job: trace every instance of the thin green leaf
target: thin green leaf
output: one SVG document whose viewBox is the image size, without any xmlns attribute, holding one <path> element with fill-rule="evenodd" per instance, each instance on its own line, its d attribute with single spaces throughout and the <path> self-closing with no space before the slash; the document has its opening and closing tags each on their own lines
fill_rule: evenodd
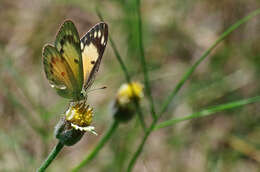
<svg viewBox="0 0 260 172">
<path fill-rule="evenodd" d="M 149 128 L 147 129 L 145 134 L 141 142 L 133 156 L 130 161 L 127 171 L 130 172 L 132 171 L 137 159 L 141 153 L 149 135 L 154 129 L 156 124 L 158 120 L 162 115 L 168 108 L 169 104 L 171 103 L 173 99 L 194 71 L 198 66 L 210 53 L 214 48 L 230 34 L 240 26 L 248 21 L 252 18 L 259 14 L 260 14 L 260 9 L 257 9 L 245 17 L 241 19 L 233 25 L 230 27 L 222 34 L 220 36 L 206 52 L 202 55 L 199 59 L 184 75 L 177 85 L 173 90 L 170 95 L 163 104 L 160 112 L 158 117 L 155 119 L 153 121 Z"/>
<path fill-rule="evenodd" d="M 57 145 L 56 145 L 48 156 L 46 160 L 45 160 L 37 171 L 38 172 L 44 172 L 47 168 L 52 162 L 56 157 L 60 151 L 61 151 L 64 146 L 65 145 L 60 142 L 58 142 Z"/>
<path fill-rule="evenodd" d="M 100 150 L 111 137 L 112 135 L 116 130 L 118 126 L 119 122 L 115 120 L 114 120 L 113 124 L 111 126 L 104 136 L 102 138 L 97 145 L 88 155 L 83 161 L 80 161 L 82 162 L 70 171 L 72 172 L 76 172 L 78 171 L 86 165 L 97 155 Z"/>
<path fill-rule="evenodd" d="M 256 97 L 245 99 L 228 103 L 219 105 L 213 107 L 207 108 L 199 112 L 194 113 L 183 117 L 175 118 L 162 122 L 155 126 L 154 130 L 155 130 L 166 127 L 171 126 L 177 123 L 191 119 L 198 118 L 199 118 L 216 114 L 218 112 L 219 112 L 230 109 L 241 107 L 241 106 L 253 103 L 258 102 L 260 101 L 260 96 L 256 96 Z"/>
<path fill-rule="evenodd" d="M 173 90 L 169 96 L 163 104 L 160 112 L 159 117 L 160 118 L 163 113 L 167 110 L 169 105 L 187 80 L 188 80 L 191 75 L 202 61 L 207 57 L 218 44 L 226 38 L 226 37 L 240 26 L 248 21 L 252 18 L 259 14 L 260 14 L 260 9 L 257 9 L 245 17 L 241 19 L 230 27 L 222 34 L 220 36 L 210 47 L 210 48 L 205 51 L 201 57 L 197 60 L 195 64 L 190 67 L 189 69 L 184 75 L 180 81 L 177 85 Z"/>
<path fill-rule="evenodd" d="M 123 72 L 124 72 L 125 78 L 128 84 L 129 83 L 130 85 L 131 81 L 131 78 L 128 71 L 126 66 L 123 61 L 121 56 L 118 51 L 114 42 L 111 36 L 111 34 L 109 34 L 109 40 L 114 53 L 120 65 Z M 139 120 L 144 131 L 146 130 L 146 126 L 143 115 L 140 105 L 138 101 L 134 100 L 134 101 L 136 108 Z M 98 9 L 98 7 L 96 10 L 97 14 L 102 22 L 103 21 L 104 21 L 101 13 Z M 132 91 L 134 91 L 133 89 Z"/>
</svg>

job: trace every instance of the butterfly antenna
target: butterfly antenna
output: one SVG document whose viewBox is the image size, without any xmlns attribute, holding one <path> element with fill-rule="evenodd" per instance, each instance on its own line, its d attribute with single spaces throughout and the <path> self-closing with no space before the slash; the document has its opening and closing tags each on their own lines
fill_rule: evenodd
<svg viewBox="0 0 260 172">
<path fill-rule="evenodd" d="M 88 91 L 87 94 L 94 91 L 106 89 L 108 87 L 104 86 L 102 87 L 93 89 Z"/>
</svg>

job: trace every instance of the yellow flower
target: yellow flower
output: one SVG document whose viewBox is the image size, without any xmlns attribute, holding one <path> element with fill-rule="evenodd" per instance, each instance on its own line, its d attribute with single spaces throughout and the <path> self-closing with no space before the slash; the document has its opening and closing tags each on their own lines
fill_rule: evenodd
<svg viewBox="0 0 260 172">
<path fill-rule="evenodd" d="M 72 102 L 70 106 L 67 111 L 66 110 L 65 117 L 66 121 L 70 122 L 72 127 L 77 130 L 84 131 L 89 131 L 95 134 L 97 134 L 95 131 L 93 126 L 90 126 L 93 116 L 93 108 L 90 108 L 89 105 L 87 105 L 85 100 L 77 102 Z"/>
<path fill-rule="evenodd" d="M 141 83 L 137 82 L 133 82 L 129 84 L 127 83 L 122 85 L 119 89 L 117 93 L 116 98 L 112 103 L 112 113 L 116 121 L 117 120 L 122 122 L 126 122 L 132 119 L 132 118 L 136 111 L 136 106 L 134 101 L 140 101 L 140 99 L 144 96 L 143 93 L 143 86 Z"/>
<path fill-rule="evenodd" d="M 69 107 L 65 113 L 65 114 L 56 125 L 55 127 L 54 134 L 57 139 L 63 144 L 69 146 L 71 146 L 75 144 L 82 138 L 86 131 L 88 131 L 96 135 L 98 135 L 97 134 L 94 127 L 90 125 L 92 121 L 93 115 L 93 109 L 89 107 L 90 106 L 86 104 L 86 100 L 81 100 L 83 101 L 70 102 Z"/>
<path fill-rule="evenodd" d="M 120 105 L 125 105 L 129 103 L 134 99 L 139 100 L 144 96 L 143 93 L 143 85 L 141 83 L 137 82 L 133 82 L 129 84 L 123 84 L 119 89 L 117 95 L 117 100 Z"/>
</svg>

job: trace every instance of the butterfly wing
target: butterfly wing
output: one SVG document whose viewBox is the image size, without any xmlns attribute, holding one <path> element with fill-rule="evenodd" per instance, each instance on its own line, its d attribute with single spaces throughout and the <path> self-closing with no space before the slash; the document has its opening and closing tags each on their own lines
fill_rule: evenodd
<svg viewBox="0 0 260 172">
<path fill-rule="evenodd" d="M 97 24 L 93 27 L 81 38 L 80 43 L 81 41 L 80 46 L 82 53 L 83 68 L 84 78 L 84 83 L 83 87 L 85 91 L 91 86 L 95 78 L 95 76 L 99 68 L 102 57 L 107 43 L 108 37 L 108 27 L 106 23 L 102 22 Z"/>
<path fill-rule="evenodd" d="M 73 92 L 74 88 L 73 87 L 73 83 L 76 81 L 73 81 L 73 74 L 69 67 L 68 63 L 67 62 L 60 54 L 55 47 L 54 47 L 50 45 L 46 45 L 43 50 L 43 61 L 44 69 L 46 76 L 50 83 L 52 87 L 56 89 L 59 95 L 60 95 L 67 98 L 73 97 L 74 93 Z"/>
<path fill-rule="evenodd" d="M 82 59 L 80 47 L 80 41 L 78 33 L 76 28 L 72 21 L 65 21 L 61 27 L 56 37 L 55 47 L 48 45 L 44 48 L 43 53 L 44 69 L 47 77 L 52 86 L 55 87 L 59 94 L 64 97 L 69 98 L 75 99 L 79 99 L 82 88 L 83 82 L 83 72 Z"/>
</svg>

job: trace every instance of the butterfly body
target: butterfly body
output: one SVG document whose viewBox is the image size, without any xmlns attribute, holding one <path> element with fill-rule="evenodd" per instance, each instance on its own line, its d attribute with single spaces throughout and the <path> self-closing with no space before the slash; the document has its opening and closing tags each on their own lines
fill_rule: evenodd
<svg viewBox="0 0 260 172">
<path fill-rule="evenodd" d="M 68 20 L 64 22 L 57 34 L 54 46 L 47 44 L 43 49 L 43 64 L 45 73 L 48 80 L 52 87 L 56 89 L 57 92 L 60 96 L 74 100 L 80 100 L 87 96 L 86 95 L 87 90 L 92 84 L 94 80 L 100 64 L 107 43 L 108 33 L 108 25 L 102 22 L 97 24 L 93 27 L 80 39 L 76 28 L 72 21 Z"/>
</svg>

